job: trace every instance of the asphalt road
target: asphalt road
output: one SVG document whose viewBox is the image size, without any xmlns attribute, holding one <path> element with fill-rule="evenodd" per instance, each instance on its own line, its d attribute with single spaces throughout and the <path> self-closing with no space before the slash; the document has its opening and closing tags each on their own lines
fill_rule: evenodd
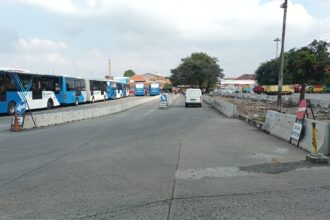
<svg viewBox="0 0 330 220">
<path fill-rule="evenodd" d="M 170 109 L 160 110 L 156 101 L 114 115 L 41 129 L 34 129 L 20 133 L 0 132 L 0 219 L 233 219 L 330 219 L 330 166 L 312 166 L 304 162 L 305 152 L 292 146 L 285 142 L 262 132 L 239 120 L 226 118 L 206 104 L 201 108 L 185 108 L 181 96 Z"/>
</svg>

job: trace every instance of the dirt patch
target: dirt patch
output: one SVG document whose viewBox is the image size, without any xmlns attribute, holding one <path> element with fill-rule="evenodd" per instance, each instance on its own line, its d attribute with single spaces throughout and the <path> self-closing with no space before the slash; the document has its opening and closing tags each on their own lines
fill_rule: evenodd
<svg viewBox="0 0 330 220">
<path fill-rule="evenodd" d="M 261 121 L 261 122 L 265 121 L 266 117 L 266 113 L 268 110 L 272 110 L 276 111 L 276 102 L 266 101 L 261 100 L 255 101 L 248 99 L 217 96 L 216 98 L 236 105 L 237 106 L 237 110 L 239 114 L 245 115 L 257 121 Z M 313 108 L 313 109 L 315 117 L 316 120 L 323 121 L 329 121 L 330 123 L 330 113 L 329 109 L 324 109 L 317 107 Z M 284 104 L 282 107 L 282 112 L 286 114 L 288 114 L 295 115 L 297 110 L 297 106 L 288 106 Z M 309 118 L 312 118 L 312 115 L 310 111 L 308 111 Z"/>
</svg>

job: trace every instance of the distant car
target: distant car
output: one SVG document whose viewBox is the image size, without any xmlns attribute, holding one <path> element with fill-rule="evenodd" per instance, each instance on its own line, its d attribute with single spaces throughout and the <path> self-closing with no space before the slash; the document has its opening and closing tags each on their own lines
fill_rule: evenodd
<svg viewBox="0 0 330 220">
<path fill-rule="evenodd" d="M 202 93 L 200 89 L 187 89 L 185 95 L 185 107 L 187 107 L 191 105 L 196 105 L 202 107 Z"/>
<path fill-rule="evenodd" d="M 307 87 L 306 85 L 305 92 L 308 93 L 313 93 L 313 86 L 308 85 Z"/>
<path fill-rule="evenodd" d="M 223 95 L 231 94 L 235 93 L 235 90 L 231 88 L 223 88 L 222 90 L 221 88 L 220 94 Z"/>
</svg>

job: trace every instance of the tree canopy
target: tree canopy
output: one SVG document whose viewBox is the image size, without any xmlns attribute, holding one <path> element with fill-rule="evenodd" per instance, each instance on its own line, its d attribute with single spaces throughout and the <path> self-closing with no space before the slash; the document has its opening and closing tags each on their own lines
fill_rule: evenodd
<svg viewBox="0 0 330 220">
<path fill-rule="evenodd" d="M 328 78 L 330 74 L 330 55 L 328 51 L 330 44 L 325 41 L 319 41 L 315 40 L 307 46 L 298 49 L 294 48 L 285 54 L 284 75 L 283 84 L 300 84 L 304 85 L 310 83 L 320 83 L 330 81 Z M 272 59 L 272 60 L 262 63 L 258 68 L 255 73 L 257 78 L 258 83 L 262 85 L 273 85 L 278 83 L 279 63 L 279 59 Z"/>
<path fill-rule="evenodd" d="M 135 75 L 136 75 L 134 71 L 130 69 L 126 71 L 125 71 L 123 75 L 125 77 L 131 77 Z"/>
<path fill-rule="evenodd" d="M 201 53 L 193 53 L 188 57 L 181 59 L 181 64 L 176 68 L 171 70 L 172 74 L 170 78 L 174 86 L 179 85 L 189 85 L 203 89 L 204 88 L 207 90 L 215 86 L 219 79 L 224 77 L 223 71 L 220 67 L 218 63 L 218 59 L 210 56 L 205 53 L 199 52 Z"/>
</svg>

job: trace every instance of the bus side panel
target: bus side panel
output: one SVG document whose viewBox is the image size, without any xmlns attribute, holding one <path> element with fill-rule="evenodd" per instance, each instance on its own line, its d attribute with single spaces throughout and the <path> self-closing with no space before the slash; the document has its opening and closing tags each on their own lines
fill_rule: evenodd
<svg viewBox="0 0 330 220">
<path fill-rule="evenodd" d="M 0 73 L 0 114 L 5 113 L 7 112 L 7 108 L 8 104 L 6 82 L 6 74 L 1 72 Z"/>
<path fill-rule="evenodd" d="M 8 104 L 7 101 L 0 101 L 0 114 L 7 113 L 7 108 Z"/>
<path fill-rule="evenodd" d="M 85 79 L 86 91 L 86 97 L 85 95 L 86 99 L 86 102 L 91 102 L 92 101 L 91 98 L 90 82 L 88 79 L 87 79 Z"/>
<path fill-rule="evenodd" d="M 57 95 L 58 99 L 61 105 L 62 104 L 71 104 L 75 103 L 76 96 L 76 92 L 74 91 L 67 91 L 66 83 L 66 79 L 67 78 L 63 77 L 61 79 L 61 89 L 60 94 Z"/>
<path fill-rule="evenodd" d="M 16 103 L 17 104 L 19 102 L 24 100 L 23 96 L 18 93 L 19 92 L 11 91 L 7 91 L 6 100 L 7 101 L 1 102 L 0 101 L 1 105 L 1 113 L 7 113 L 7 108 L 9 103 L 12 102 Z"/>
<path fill-rule="evenodd" d="M 79 96 L 79 103 L 86 103 L 87 99 L 86 101 L 86 91 L 81 91 L 81 96 Z"/>
</svg>

